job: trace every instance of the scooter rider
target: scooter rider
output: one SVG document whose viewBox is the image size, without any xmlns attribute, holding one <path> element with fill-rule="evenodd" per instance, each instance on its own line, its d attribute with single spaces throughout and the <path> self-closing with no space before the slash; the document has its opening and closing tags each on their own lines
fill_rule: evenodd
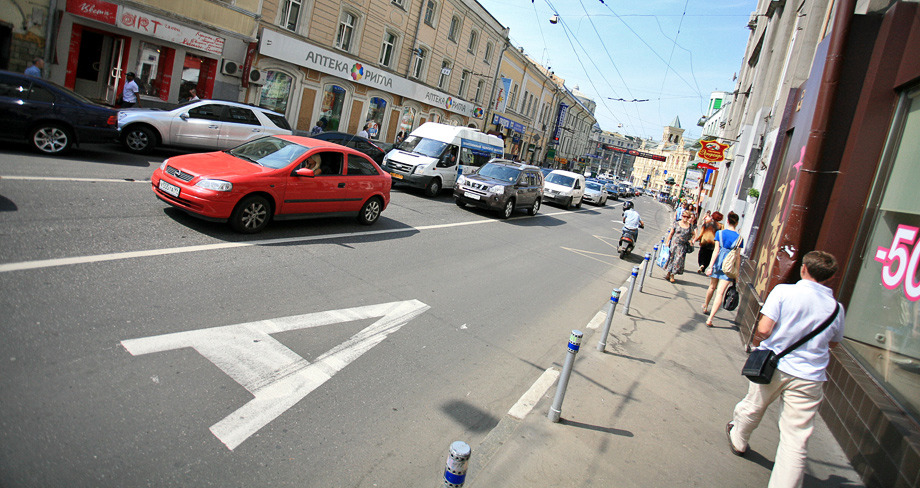
<svg viewBox="0 0 920 488">
<path fill-rule="evenodd" d="M 624 203 L 623 226 L 624 235 L 627 231 L 633 236 L 634 242 L 638 236 L 638 228 L 644 228 L 644 223 L 640 218 L 639 213 L 634 209 L 634 205 L 632 201 L 627 201 Z"/>
</svg>

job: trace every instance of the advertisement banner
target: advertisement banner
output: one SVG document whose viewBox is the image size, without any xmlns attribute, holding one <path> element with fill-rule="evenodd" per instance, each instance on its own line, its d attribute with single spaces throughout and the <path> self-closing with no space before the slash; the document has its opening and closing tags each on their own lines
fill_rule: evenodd
<svg viewBox="0 0 920 488">
<path fill-rule="evenodd" d="M 568 105 L 564 103 L 560 103 L 559 108 L 558 116 L 557 117 L 556 126 L 553 137 L 553 144 L 559 144 L 559 142 L 567 111 Z"/>
<path fill-rule="evenodd" d="M 507 105 L 507 97 L 510 90 L 511 84 L 511 79 L 502 77 L 499 86 L 498 93 L 496 98 L 494 107 L 495 111 L 501 112 L 505 112 Z"/>
<path fill-rule="evenodd" d="M 171 42 L 217 55 L 223 54 L 224 39 L 220 37 L 211 35 L 181 24 L 150 15 L 144 12 L 123 6 L 119 6 L 116 24 L 120 28 Z"/>
<path fill-rule="evenodd" d="M 115 25 L 118 11 L 118 6 L 102 0 L 79 0 L 67 2 L 66 11 L 73 14 L 101 22 L 111 25 Z"/>
</svg>

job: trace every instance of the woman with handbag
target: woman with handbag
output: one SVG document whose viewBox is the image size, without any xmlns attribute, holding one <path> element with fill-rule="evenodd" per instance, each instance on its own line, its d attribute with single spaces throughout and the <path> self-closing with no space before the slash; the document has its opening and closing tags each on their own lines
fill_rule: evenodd
<svg viewBox="0 0 920 488">
<path fill-rule="evenodd" d="M 723 264 L 728 256 L 735 248 L 739 248 L 738 255 L 743 244 L 740 240 L 740 234 L 735 230 L 740 218 L 734 212 L 730 212 L 727 219 L 727 228 L 715 233 L 715 246 L 713 252 L 716 258 L 706 270 L 706 274 L 711 277 L 710 283 L 702 309 L 702 314 L 708 314 L 706 326 L 713 327 L 712 321 L 716 312 L 722 304 L 727 289 L 734 279 L 723 271 Z M 714 297 L 714 302 L 710 311 L 709 306 Z"/>
<path fill-rule="evenodd" d="M 703 219 L 703 223 L 691 243 L 695 242 L 699 243 L 699 249 L 698 260 L 699 268 L 698 272 L 702 274 L 711 262 L 715 245 L 715 233 L 722 229 L 721 222 L 724 216 L 719 212 L 715 212 L 710 215 L 708 212 Z"/>
<path fill-rule="evenodd" d="M 692 216 L 691 211 L 685 210 L 682 214 L 681 218 L 670 230 L 665 240 L 668 244 L 669 248 L 669 255 L 668 260 L 664 267 L 666 274 L 665 279 L 672 283 L 676 282 L 674 276 L 678 274 L 683 274 L 684 270 L 686 253 L 693 248 L 690 242 L 693 233 Z"/>
</svg>

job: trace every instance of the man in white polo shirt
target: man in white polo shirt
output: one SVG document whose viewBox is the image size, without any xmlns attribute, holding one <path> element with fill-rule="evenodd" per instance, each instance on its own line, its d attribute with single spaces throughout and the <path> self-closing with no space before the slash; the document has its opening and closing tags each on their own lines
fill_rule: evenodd
<svg viewBox="0 0 920 488">
<path fill-rule="evenodd" d="M 779 360 L 776 371 L 770 384 L 751 383 L 746 397 L 735 406 L 732 420 L 726 427 L 730 451 L 741 457 L 747 452 L 749 438 L 760 422 L 768 406 L 779 397 L 783 403 L 779 423 L 780 439 L 769 484 L 769 488 L 800 487 L 803 480 L 808 440 L 813 430 L 814 417 L 823 398 L 823 385 L 826 380 L 825 372 L 830 359 L 830 348 L 843 340 L 844 313 L 841 305 L 836 317 L 825 330 Z M 837 262 L 833 255 L 822 251 L 811 251 L 804 256 L 800 272 L 802 279 L 795 284 L 779 284 L 770 292 L 761 311 L 763 315 L 756 328 L 752 341 L 754 347 L 767 348 L 778 354 L 819 326 L 834 313 L 838 306 L 831 289 L 823 284 L 837 272 Z"/>
</svg>

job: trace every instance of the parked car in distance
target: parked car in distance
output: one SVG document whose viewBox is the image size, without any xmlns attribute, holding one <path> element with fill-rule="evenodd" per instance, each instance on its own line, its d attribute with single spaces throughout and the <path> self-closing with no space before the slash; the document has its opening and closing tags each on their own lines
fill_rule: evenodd
<svg viewBox="0 0 920 488">
<path fill-rule="evenodd" d="M 502 219 L 510 218 L 515 209 L 526 209 L 528 214 L 532 216 L 537 214 L 542 202 L 543 176 L 537 167 L 497 158 L 490 160 L 475 173 L 459 176 L 453 192 L 457 206 L 463 207 L 468 204 L 491 210 L 498 210 Z"/>
<path fill-rule="evenodd" d="M 632 193 L 631 192 L 628 184 L 624 183 L 620 183 L 618 186 L 620 197 L 632 197 Z"/>
<path fill-rule="evenodd" d="M 225 151 L 184 155 L 166 159 L 153 174 L 151 180 L 153 192 L 161 200 L 194 216 L 210 221 L 228 221 L 234 230 L 244 233 L 260 232 L 272 219 L 277 220 L 342 215 L 356 216 L 359 223 L 369 225 L 374 223 L 390 201 L 391 179 L 371 159 L 356 150 L 332 143 L 303 137 L 284 135 L 264 137 Z M 313 157 L 320 159 L 318 169 L 314 170 Z"/>
<path fill-rule="evenodd" d="M 376 142 L 366 138 L 342 132 L 331 131 L 329 132 L 323 132 L 317 135 L 311 136 L 307 136 L 317 139 L 331 142 L 355 149 L 369 156 L 379 165 L 383 165 L 383 159 L 387 152 Z"/>
<path fill-rule="evenodd" d="M 197 149 L 227 149 L 269 135 L 292 135 L 291 128 L 283 115 L 258 107 L 235 102 L 212 100 L 200 100 L 185 104 L 172 110 L 137 108 L 122 109 L 118 113 L 118 125 L 124 147 L 133 153 L 147 153 L 159 146 L 173 146 Z"/>
<path fill-rule="evenodd" d="M 47 154 L 61 154 L 79 144 L 116 142 L 118 137 L 117 110 L 98 104 L 66 88 L 42 79 L 18 73 L 0 70 L 0 123 L 3 127 L 0 137 L 10 140 L 27 141 L 35 150 Z"/>
<path fill-rule="evenodd" d="M 582 203 L 584 192 L 585 182 L 585 178 L 582 174 L 561 170 L 553 170 L 548 174 L 544 180 L 544 202 L 550 202 L 562 205 L 567 208 L 575 207 L 580 208 Z"/>
<path fill-rule="evenodd" d="M 607 195 L 603 185 L 595 181 L 588 181 L 585 186 L 584 195 L 584 201 L 599 206 L 604 206 L 607 202 Z"/>
</svg>

